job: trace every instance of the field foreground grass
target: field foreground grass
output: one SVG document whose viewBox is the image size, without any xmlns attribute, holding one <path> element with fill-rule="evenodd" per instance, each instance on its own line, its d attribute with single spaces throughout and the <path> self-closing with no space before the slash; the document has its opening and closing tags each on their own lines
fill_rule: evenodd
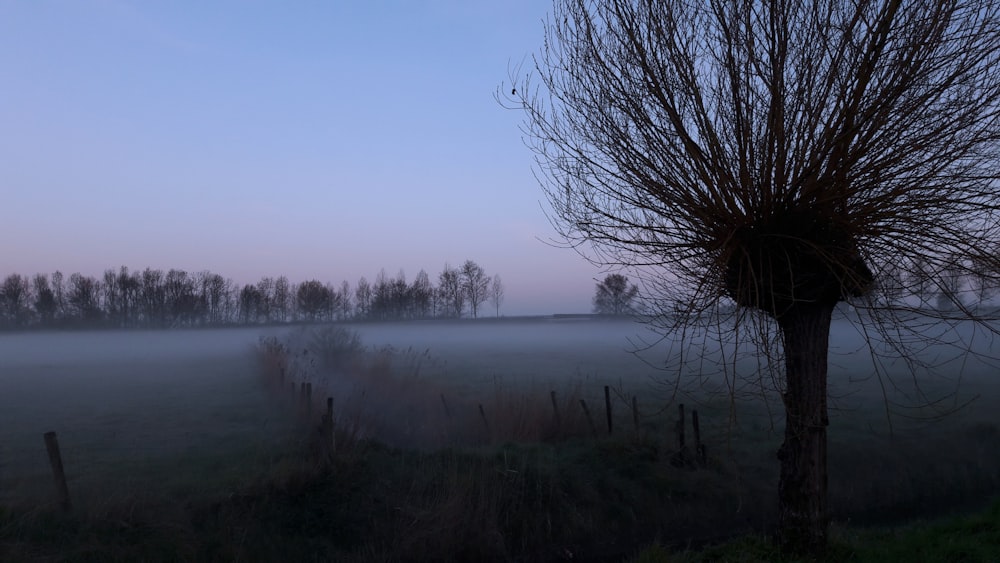
<svg viewBox="0 0 1000 563">
<path fill-rule="evenodd" d="M 748 423 L 723 435 L 707 425 L 703 436 L 710 453 L 704 467 L 679 459 L 673 432 L 675 410 L 646 414 L 636 430 L 626 410 L 619 413 L 614 436 L 595 432 L 575 407 L 583 393 L 560 389 L 557 418 L 546 392 L 532 399 L 511 389 L 493 389 L 490 397 L 460 396 L 423 380 L 418 373 L 423 356 L 409 352 L 367 349 L 349 333 L 330 329 L 287 344 L 276 338 L 262 341 L 256 356 L 266 394 L 288 424 L 271 419 L 269 427 L 286 437 L 220 450 L 175 451 L 158 456 L 155 466 L 124 488 L 120 478 L 76 496 L 72 513 L 61 512 L 47 494 L 0 502 L 0 561 L 783 561 L 765 539 L 773 522 L 778 467 L 773 457 L 780 431 Z M 998 506 L 986 503 L 1000 491 L 1000 432 L 991 421 L 971 414 L 885 441 L 849 424 L 834 424 L 830 442 L 833 539 L 829 561 L 1000 561 Z M 332 434 L 320 434 L 326 391 L 338 397 Z M 702 404 L 704 421 L 724 419 L 725 405 Z M 913 524 L 913 519 L 973 511 L 941 523 Z M 309 382 L 316 400 L 304 405 L 300 385 Z"/>
<path fill-rule="evenodd" d="M 606 561 L 610 562 L 793 561 L 776 553 L 759 526 L 769 518 L 770 491 L 743 492 L 726 484 L 727 472 L 718 466 L 699 471 L 673 466 L 654 445 L 603 441 L 587 444 L 521 445 L 429 452 L 393 449 L 373 442 L 360 442 L 329 464 L 302 463 L 305 453 L 271 460 L 268 470 L 229 489 L 180 498 L 139 491 L 63 513 L 52 504 L 31 509 L 8 507 L 0 509 L 0 561 Z M 865 529 L 834 524 L 829 561 L 996 561 L 1000 556 L 1000 503 L 986 509 L 944 520 Z"/>
</svg>

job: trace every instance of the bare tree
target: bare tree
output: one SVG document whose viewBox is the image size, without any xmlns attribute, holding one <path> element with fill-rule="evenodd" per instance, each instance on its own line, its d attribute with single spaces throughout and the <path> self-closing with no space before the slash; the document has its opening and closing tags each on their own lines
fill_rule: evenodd
<svg viewBox="0 0 1000 563">
<path fill-rule="evenodd" d="M 299 285 L 296 294 L 297 308 L 302 318 L 312 322 L 319 320 L 320 316 L 330 305 L 331 295 L 329 290 L 323 283 L 316 280 L 310 280 Z"/>
<path fill-rule="evenodd" d="M 255 324 L 260 323 L 262 319 L 266 322 L 266 317 L 264 310 L 265 297 L 257 285 L 249 284 L 245 284 L 240 291 L 238 299 L 239 317 L 240 322 L 244 324 Z"/>
<path fill-rule="evenodd" d="M 67 301 L 74 318 L 79 322 L 86 324 L 95 324 L 101 320 L 102 314 L 99 301 L 100 297 L 100 283 L 95 278 L 75 273 L 69 277 L 69 292 Z"/>
<path fill-rule="evenodd" d="M 257 293 L 259 297 L 258 314 L 262 319 L 265 324 L 274 321 L 274 279 L 268 276 L 264 276 L 256 283 Z"/>
<path fill-rule="evenodd" d="M 9 326 L 19 327 L 27 323 L 27 314 L 30 310 L 29 306 L 30 300 L 30 287 L 28 278 L 15 273 L 7 276 L 0 285 L 0 302 L 2 306 L 1 314 L 5 316 Z"/>
<path fill-rule="evenodd" d="M 372 290 L 369 283 L 363 275 L 357 283 L 355 289 L 355 305 L 356 317 L 363 320 L 368 319 L 371 313 Z"/>
<path fill-rule="evenodd" d="M 53 294 L 55 301 L 55 310 L 54 315 L 55 319 L 64 319 L 66 312 L 66 296 L 64 278 L 63 274 L 57 270 L 51 276 L 51 282 Z"/>
<path fill-rule="evenodd" d="M 353 308 L 353 303 L 352 294 L 349 283 L 345 280 L 341 282 L 341 283 L 338 293 L 339 297 L 338 302 L 340 306 L 340 310 L 338 312 L 338 320 L 346 320 L 350 318 Z"/>
<path fill-rule="evenodd" d="M 500 316 L 500 307 L 504 301 L 505 293 L 505 288 L 503 283 L 499 274 L 495 274 L 492 278 L 492 282 L 489 295 L 490 301 L 494 306 L 496 310 L 496 315 L 498 319 Z"/>
<path fill-rule="evenodd" d="M 431 315 L 431 302 L 434 289 L 430 282 L 429 277 L 425 270 L 421 269 L 418 273 L 410 287 L 409 294 L 410 292 L 413 309 L 413 315 L 417 318 L 425 318 Z"/>
<path fill-rule="evenodd" d="M 39 318 L 40 323 L 44 326 L 52 325 L 57 312 L 57 304 L 55 293 L 50 285 L 48 277 L 44 274 L 39 273 L 35 275 L 32 281 L 33 291 L 35 299 L 34 304 L 35 311 Z"/>
<path fill-rule="evenodd" d="M 288 278 L 282 275 L 274 280 L 272 292 L 272 307 L 274 314 L 274 320 L 283 323 L 287 321 L 291 311 L 292 303 L 292 295 Z"/>
<path fill-rule="evenodd" d="M 166 290 L 164 284 L 164 276 L 162 270 L 154 270 L 148 267 L 142 272 L 139 293 L 139 300 L 146 326 L 161 325 L 166 324 L 167 310 Z"/>
<path fill-rule="evenodd" d="M 446 263 L 442 271 L 439 275 L 438 291 L 440 296 L 441 308 L 443 316 L 460 318 L 464 309 L 465 295 L 461 283 L 461 273 L 459 270 L 452 268 Z"/>
<path fill-rule="evenodd" d="M 486 275 L 482 267 L 472 260 L 466 260 L 461 269 L 461 283 L 462 289 L 467 299 L 473 318 L 477 318 L 480 305 L 485 302 L 488 296 L 490 284 L 490 277 Z"/>
<path fill-rule="evenodd" d="M 779 343 L 784 369 L 778 384 L 786 414 L 784 442 L 780 449 L 779 541 L 786 550 L 819 551 L 827 543 L 827 357 L 832 312 L 840 300 L 866 300 L 875 312 L 875 272 L 912 266 L 919 257 L 929 261 L 936 276 L 954 254 L 997 261 L 981 254 L 998 239 L 1000 128 L 1000 3 L 996 0 L 823 0 L 761 3 L 718 0 L 555 0 L 554 14 L 546 21 L 544 49 L 534 58 L 535 70 L 498 95 L 526 114 L 525 129 L 559 234 L 594 262 L 638 271 L 651 292 L 669 294 L 692 311 L 724 301 L 756 313 L 736 316 L 758 322 L 762 341 Z M 873 314 L 872 321 L 885 328 L 901 319 Z"/>
<path fill-rule="evenodd" d="M 631 314 L 635 311 L 634 304 L 639 292 L 638 287 L 634 284 L 630 284 L 627 276 L 620 274 L 608 274 L 606 278 L 597 284 L 593 301 L 594 307 L 594 312 L 600 314 L 618 316 Z"/>
</svg>

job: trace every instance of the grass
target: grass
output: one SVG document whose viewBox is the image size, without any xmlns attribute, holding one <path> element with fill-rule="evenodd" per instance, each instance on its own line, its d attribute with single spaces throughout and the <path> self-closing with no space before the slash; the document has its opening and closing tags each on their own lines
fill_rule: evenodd
<svg viewBox="0 0 1000 563">
<path fill-rule="evenodd" d="M 765 539 L 774 517 L 777 434 L 751 415 L 729 435 L 722 433 L 724 405 L 700 405 L 710 463 L 702 469 L 675 465 L 674 411 L 654 412 L 644 396 L 638 432 L 634 426 L 625 390 L 617 389 L 615 435 L 602 431 L 603 404 L 579 385 L 556 390 L 557 419 L 548 388 L 509 385 L 497 377 L 481 394 L 459 393 L 422 373 L 435 360 L 424 351 L 365 348 L 350 332 L 327 329 L 262 340 L 257 349 L 262 380 L 275 406 L 293 421 L 286 443 L 250 444 L 215 452 L 176 452 L 149 461 L 146 467 L 118 468 L 113 483 L 81 489 L 71 484 L 76 509 L 64 515 L 39 495 L 0 507 L 0 559 L 16 561 L 640 561 L 783 561 Z M 988 421 L 963 419 L 932 427 L 915 441 L 901 434 L 891 448 L 856 425 L 836 423 L 831 434 L 831 507 L 834 523 L 829 561 L 976 561 L 998 559 L 998 507 L 942 522 L 910 524 L 901 528 L 855 528 L 856 524 L 881 525 L 973 507 L 1000 487 L 1000 452 L 996 452 L 997 427 Z M 335 397 L 333 437 L 319 432 L 327 395 Z M 580 398 L 587 399 L 599 431 L 597 437 L 578 406 Z M 312 404 L 304 405 L 300 387 L 307 381 L 313 388 Z"/>
<path fill-rule="evenodd" d="M 934 520 L 925 520 L 891 528 L 861 529 L 834 527 L 831 531 L 830 547 L 826 555 L 820 558 L 801 559 L 783 555 L 762 535 L 748 535 L 727 543 L 695 551 L 673 552 L 657 544 L 645 548 L 631 563 L 744 563 L 761 562 L 788 563 L 808 561 L 868 563 L 901 562 L 914 563 L 985 562 L 1000 560 L 1000 501 L 995 501 L 985 509 L 966 515 Z"/>
</svg>

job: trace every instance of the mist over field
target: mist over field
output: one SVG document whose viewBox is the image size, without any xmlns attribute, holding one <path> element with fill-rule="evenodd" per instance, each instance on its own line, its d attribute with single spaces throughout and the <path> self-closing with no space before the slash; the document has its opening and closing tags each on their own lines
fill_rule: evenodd
<svg viewBox="0 0 1000 563">
<path fill-rule="evenodd" d="M 177 448 L 211 442 L 213 433 L 229 431 L 249 422 L 248 434 L 275 422 L 257 378 L 258 369 L 252 350 L 262 336 L 286 337 L 294 330 L 287 327 L 160 331 L 41 332 L 0 334 L 0 449 L 38 449 L 42 432 L 109 434 L 139 440 L 153 435 Z M 458 396 L 476 399 L 500 384 L 539 393 L 581 384 L 586 395 L 596 395 L 607 384 L 661 403 L 734 390 L 748 405 L 760 398 L 761 388 L 774 385 L 756 349 L 743 345 L 735 356 L 730 342 L 725 356 L 719 356 L 717 341 L 679 346 L 676 338 L 662 338 L 645 325 L 629 321 L 599 321 L 569 318 L 498 322 L 420 322 L 348 325 L 371 350 L 386 347 L 422 355 L 418 376 Z M 1000 349 L 989 333 L 966 322 L 957 329 L 931 328 L 961 345 L 921 345 L 910 352 L 928 365 L 911 369 L 899 359 L 882 359 L 882 379 L 876 377 L 871 354 L 858 324 L 842 317 L 835 320 L 831 341 L 830 392 L 834 417 L 867 418 L 875 424 L 886 415 L 878 409 L 857 413 L 851 409 L 877 406 L 885 396 L 905 410 L 909 403 L 945 398 L 945 404 L 958 404 L 994 387 L 997 372 L 990 360 Z M 875 350 L 890 353 L 872 334 Z M 928 393 L 924 398 L 913 393 L 916 388 Z"/>
<path fill-rule="evenodd" d="M 42 439 L 43 432 L 57 431 L 70 492 L 75 502 L 88 507 L 127 506 L 148 494 L 211 499 L 245 489 L 261 470 L 281 474 L 282 455 L 302 450 L 305 436 L 298 387 L 301 381 L 312 381 L 318 410 L 328 394 L 334 396 L 338 432 L 355 432 L 393 447 L 413 447 L 430 455 L 452 445 L 503 448 L 546 441 L 553 417 L 549 394 L 556 391 L 564 420 L 589 437 L 577 403 L 584 398 L 603 425 L 604 386 L 610 386 L 619 429 L 613 440 L 593 436 L 596 449 L 634 443 L 630 404 L 639 406 L 645 442 L 665 451 L 652 467 L 665 467 L 674 443 L 670 431 L 680 403 L 701 411 L 701 437 L 708 446 L 714 469 L 690 476 L 722 480 L 703 504 L 723 516 L 740 498 L 771 498 L 784 419 L 766 358 L 748 341 L 718 343 L 704 325 L 693 326 L 683 347 L 677 334 L 663 337 L 640 322 L 579 317 L 507 320 L 424 321 L 214 329 L 0 333 L 0 504 L 33 506 L 52 501 L 52 476 Z M 867 337 L 877 352 L 889 352 L 883 342 L 861 330 L 851 312 L 835 317 L 831 339 L 830 387 L 831 491 L 834 514 L 878 517 L 925 498 L 924 511 L 961 502 L 1000 479 L 984 444 L 994 439 L 998 382 L 990 355 L 1000 347 L 985 329 L 963 322 L 951 328 L 914 319 L 925 338 L 912 340 L 909 352 L 923 363 L 912 370 L 900 360 L 883 359 L 882 378 L 876 377 Z M 362 365 L 358 373 L 342 373 L 314 362 L 325 334 L 355 334 L 372 357 L 391 349 L 391 374 Z M 279 385 L 266 378 L 261 350 L 265 341 L 282 344 L 290 362 Z M 766 522 L 772 504 L 756 500 L 752 521 Z M 710 528 L 676 529 L 678 535 L 713 533 Z M 941 419 L 934 418 L 960 405 L 961 409 Z M 444 478 L 436 467 L 431 481 Z M 885 408 L 892 412 L 891 434 Z"/>
</svg>

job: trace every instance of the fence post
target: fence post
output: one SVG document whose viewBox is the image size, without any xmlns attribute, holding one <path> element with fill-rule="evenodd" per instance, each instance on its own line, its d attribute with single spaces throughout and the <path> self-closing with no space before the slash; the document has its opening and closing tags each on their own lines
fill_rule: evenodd
<svg viewBox="0 0 1000 563">
<path fill-rule="evenodd" d="M 606 408 L 606 413 L 608 432 L 611 435 L 613 431 L 613 425 L 612 408 L 610 394 L 610 387 L 606 385 L 604 387 L 604 392 Z"/>
<path fill-rule="evenodd" d="M 52 469 L 55 483 L 58 500 L 63 510 L 70 511 L 72 507 L 70 499 L 56 434 L 53 430 L 44 434 L 44 440 Z"/>
<path fill-rule="evenodd" d="M 692 410 L 692 419 L 693 433 L 695 444 L 695 453 L 699 465 L 703 467 L 707 465 L 707 454 L 704 446 L 701 441 L 699 419 L 697 410 Z"/>
</svg>

